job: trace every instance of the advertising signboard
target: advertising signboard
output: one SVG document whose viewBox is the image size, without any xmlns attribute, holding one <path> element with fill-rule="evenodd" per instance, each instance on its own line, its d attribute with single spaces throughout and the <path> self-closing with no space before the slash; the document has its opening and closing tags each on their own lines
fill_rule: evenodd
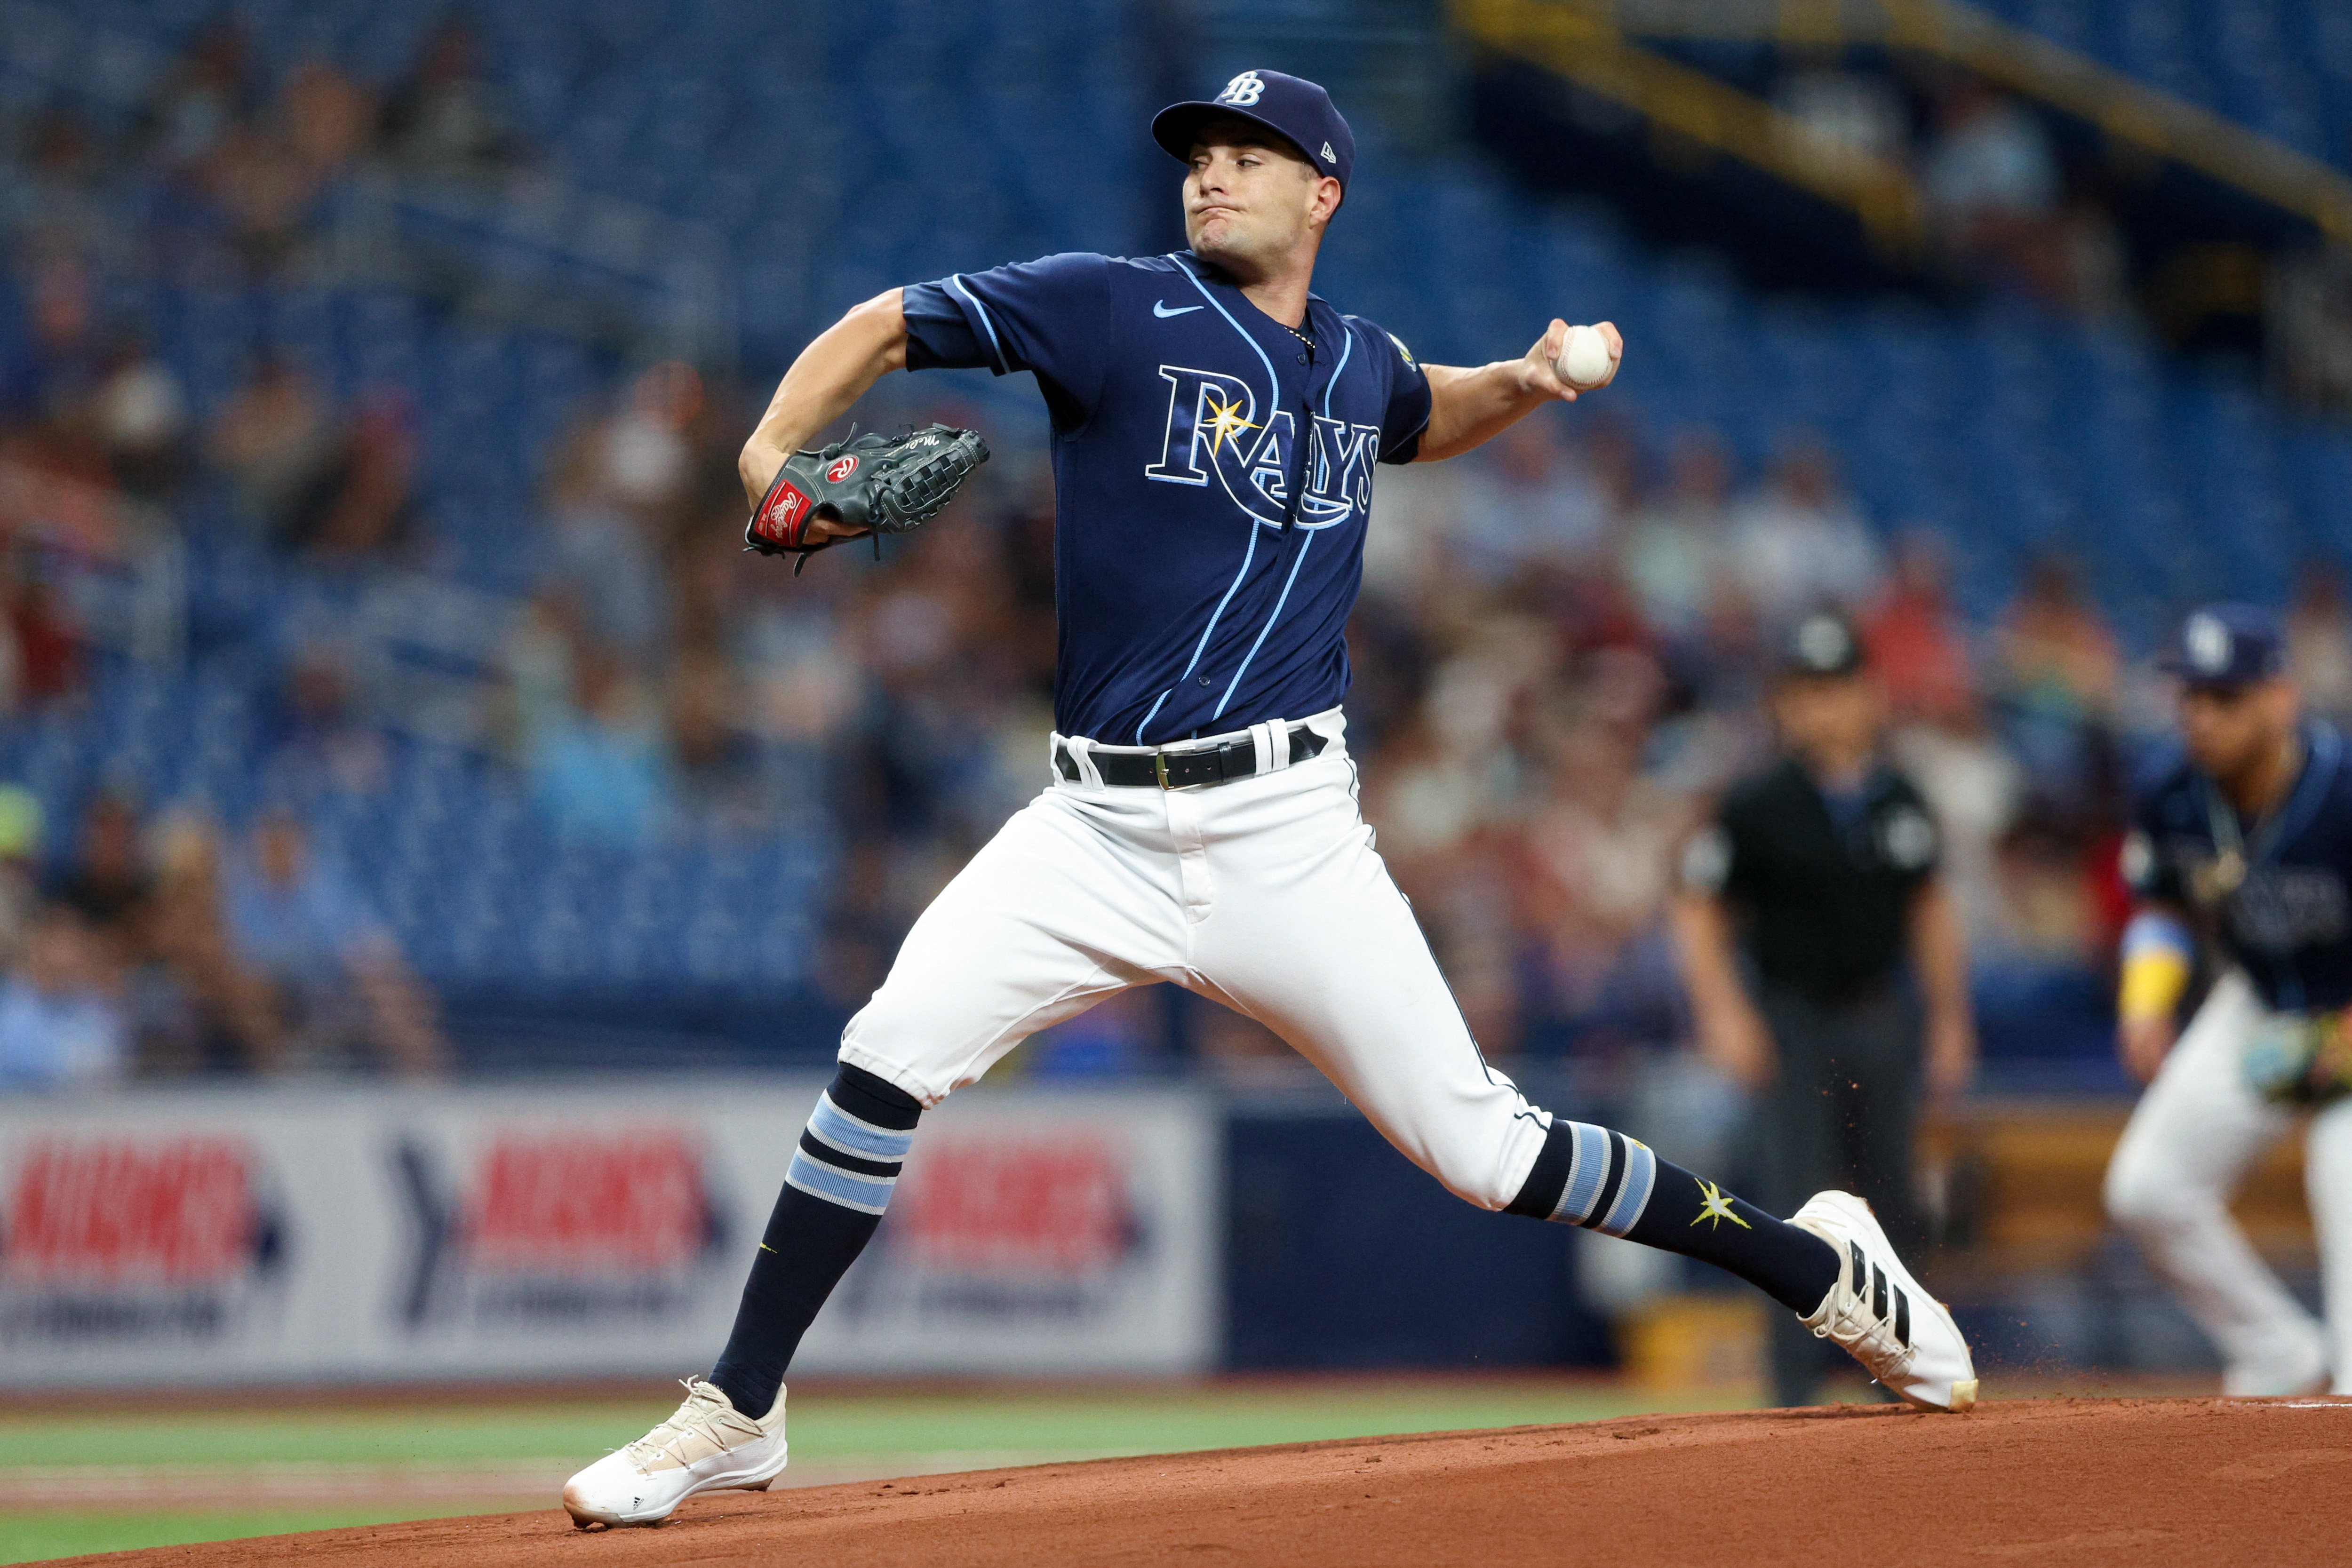
<svg viewBox="0 0 2352 1568">
<path fill-rule="evenodd" d="M 821 1081 L 614 1082 L 572 1089 L 289 1088 L 0 1101 L 0 1386 L 354 1379 L 676 1375 L 705 1370 L 727 1334 L 748 1262 Z M 1216 1120 L 1213 1106 L 1181 1092 L 1012 1090 L 967 1093 L 928 1115 L 882 1230 L 811 1333 L 795 1369 L 838 1373 L 1181 1373 L 1206 1368 L 1217 1356 Z"/>
</svg>

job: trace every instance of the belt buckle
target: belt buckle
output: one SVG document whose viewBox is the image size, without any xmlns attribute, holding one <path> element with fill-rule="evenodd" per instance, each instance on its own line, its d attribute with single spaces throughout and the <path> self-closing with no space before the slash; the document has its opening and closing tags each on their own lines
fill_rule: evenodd
<svg viewBox="0 0 2352 1568">
<path fill-rule="evenodd" d="M 1165 792 L 1184 792 L 1209 788 L 1223 781 L 1216 777 L 1181 784 L 1171 782 L 1168 760 L 1170 753 L 1165 747 L 1153 752 L 1154 770 L 1158 785 Z M 1187 757 L 1205 755 L 1200 752 L 1185 752 L 1176 754 Z"/>
</svg>

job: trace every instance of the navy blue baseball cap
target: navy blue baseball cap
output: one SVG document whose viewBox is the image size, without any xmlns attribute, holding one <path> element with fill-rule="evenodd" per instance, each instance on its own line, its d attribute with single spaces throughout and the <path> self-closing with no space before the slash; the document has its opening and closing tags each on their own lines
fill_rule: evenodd
<svg viewBox="0 0 2352 1568">
<path fill-rule="evenodd" d="M 2158 667 L 2192 687 L 2231 688 L 2269 680 L 2280 674 L 2285 667 L 2286 636 L 2277 618 L 2257 606 L 2242 603 L 2218 603 L 2200 608 L 2185 619 L 2173 640 L 2159 655 Z"/>
<path fill-rule="evenodd" d="M 1355 144 L 1351 131 L 1324 89 L 1314 82 L 1273 70 L 1250 69 L 1234 76 L 1213 99 L 1181 101 L 1164 108 L 1154 118 L 1150 130 L 1157 143 L 1181 162 L 1188 162 L 1198 128 L 1211 119 L 1228 115 L 1264 126 L 1292 142 L 1321 174 L 1337 178 L 1345 188 L 1351 172 Z"/>
</svg>

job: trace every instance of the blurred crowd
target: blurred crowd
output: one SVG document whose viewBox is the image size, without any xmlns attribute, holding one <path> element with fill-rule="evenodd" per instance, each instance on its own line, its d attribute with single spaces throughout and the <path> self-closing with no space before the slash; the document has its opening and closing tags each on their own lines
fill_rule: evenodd
<svg viewBox="0 0 2352 1568">
<path fill-rule="evenodd" d="M 362 395 L 341 407 L 295 362 L 263 353 L 209 420 L 151 343 L 146 322 L 108 308 L 110 280 L 228 287 L 299 277 L 326 235 L 319 210 L 338 178 L 362 157 L 455 179 L 497 171 L 520 156 L 459 19 L 430 33 L 409 73 L 382 92 L 317 59 L 268 90 L 240 20 L 227 15 L 195 34 L 124 131 L 109 136 L 64 103 L 0 117 L 8 175 L 0 184 L 0 303 L 16 317 L 0 340 L 0 719 L 20 727 L 82 706 L 103 662 L 126 651 L 96 632 L 79 591 L 88 579 L 176 542 L 172 510 L 195 495 L 218 496 L 250 538 L 282 558 L 333 570 L 414 560 L 415 436 L 398 398 Z M 0 1085 L 111 1081 L 131 1073 L 368 1066 L 419 1074 L 440 1071 L 449 1058 L 432 1005 L 349 874 L 313 849 L 299 810 L 305 777 L 366 789 L 389 742 L 352 704 L 333 661 L 289 655 L 264 746 L 290 786 L 233 825 L 184 803 L 163 810 L 104 780 L 74 821 L 45 821 L 42 801 L 15 783 L 0 793 Z"/>
<path fill-rule="evenodd" d="M 331 234 L 325 207 L 339 180 L 362 162 L 445 178 L 486 177 L 523 157 L 477 63 L 473 34 L 455 17 L 429 35 L 410 73 L 376 91 L 325 59 L 311 59 L 268 89 L 241 23 L 231 14 L 196 33 L 127 126 L 110 135 L 68 103 L 0 119 L 9 177 L 0 187 L 0 238 L 6 242 L 8 294 L 22 320 L 0 365 L 0 462 L 102 485 L 145 502 L 169 504 L 205 476 L 226 483 L 248 526 L 282 548 L 331 558 L 392 554 L 412 544 L 414 435 L 409 412 L 393 396 L 363 394 L 341 407 L 292 360 L 265 353 L 247 367 L 228 405 L 200 423 L 188 389 L 153 350 L 149 324 L 107 308 L 110 280 L 216 289 L 299 281 L 314 273 Z M 5 687 L 45 696 L 63 679 L 61 653 L 20 656 Z M 32 644 L 23 596 L 38 588 L 14 573 L 20 643 Z"/>
<path fill-rule="evenodd" d="M 1864 156 L 1912 172 L 1924 208 L 1932 267 L 1948 283 L 2028 294 L 2052 306 L 2095 317 L 2133 308 L 2132 260 L 2104 187 L 2111 179 L 2095 162 L 2065 159 L 2047 123 L 2032 107 L 1972 74 L 1937 72 L 1909 79 L 1898 73 L 1815 64 L 1787 71 L 1775 87 L 1775 101 L 1800 134 L 1799 155 L 1832 169 Z"/>
<path fill-rule="evenodd" d="M 12 785 L 0 789 L 0 1086 L 107 1083 L 131 1074 L 383 1069 L 417 1076 L 441 1071 L 448 1056 L 426 997 L 350 882 L 310 852 L 303 824 L 285 809 L 266 810 L 231 842 L 200 814 L 174 813 L 144 824 L 134 803 L 111 794 L 98 795 L 44 878 L 40 805 L 25 789 Z"/>
<path fill-rule="evenodd" d="M 1822 604 L 1855 616 L 1898 721 L 1894 747 L 1944 822 L 1948 873 L 1982 973 L 2083 972 L 2104 965 L 2123 906 L 2111 865 L 2131 754 L 2167 722 L 2162 683 L 2126 654 L 2063 559 L 2041 561 L 1990 623 L 1964 624 L 1946 595 L 1955 541 L 1859 510 L 1825 444 L 1793 434 L 1773 452 L 1739 454 L 1706 427 L 1633 428 L 1600 400 L 1536 415 L 1469 459 L 1381 471 L 1352 650 L 1349 745 L 1364 761 L 1364 808 L 1490 1052 L 1591 1051 L 1679 1040 L 1685 1026 L 1662 918 L 1677 850 L 1728 781 L 1771 749 L 1760 690 L 1780 629 Z M 735 450 L 763 393 L 677 362 L 618 368 L 546 447 L 522 530 L 533 577 L 498 611 L 477 740 L 564 839 L 652 851 L 688 833 L 798 833 L 838 846 L 811 979 L 838 1010 L 867 995 L 915 915 L 1012 809 L 1044 782 L 1055 654 L 1052 490 L 1040 455 L 1009 442 L 941 521 L 870 558 L 860 543 L 790 571 L 743 554 Z M 141 267 L 252 278 L 300 268 L 321 191 L 354 158 L 398 159 L 460 179 L 523 157 L 456 23 L 433 35 L 408 78 L 381 94 L 320 63 L 263 94 L 230 24 L 199 34 L 126 141 L 102 143 L 62 110 L 17 123 L 3 208 L 14 345 L 0 366 L 0 709 L 19 726 L 81 703 L 103 651 L 59 587 L 72 552 L 28 522 L 27 493 L 124 515 L 215 497 L 231 535 L 299 589 L 434 570 L 435 520 L 415 500 L 420 437 L 399 398 L 360 391 L 340 404 L 290 358 L 256 356 L 208 419 L 137 329 L 105 310 L 105 277 Z M 435 1008 L 358 876 L 315 843 L 307 818 L 322 801 L 382 795 L 410 737 L 331 614 L 251 646 L 194 652 L 262 664 L 268 700 L 251 758 L 259 803 L 234 821 L 107 781 L 62 821 L 22 787 L 0 788 L 0 1083 L 102 1081 L 147 1072 L 361 1068 L 429 1074 L 452 1061 Z M 2000 102 L 1955 101 L 1929 183 L 1960 246 L 2025 257 L 2001 204 L 2063 210 Z M 2352 615 L 2333 576 L 2308 571 L 2292 623 L 2305 687 L 2323 714 L 2352 712 Z M 977 420 L 944 382 L 888 387 L 861 418 Z M 1268 1039 L 1219 1017 L 1192 1033 L 1215 1057 L 1266 1051 Z M 1121 1049 L 1150 1050 L 1160 1025 L 1132 1005 L 1091 1026 Z"/>
<path fill-rule="evenodd" d="M 2231 224 L 2200 236 L 2175 208 L 2150 224 L 2139 172 L 2119 165 L 2105 142 L 2055 135 L 2051 115 L 1978 75 L 1939 68 L 1889 68 L 1831 57 L 1784 59 L 1770 92 L 1794 143 L 1786 151 L 1830 176 L 1849 177 L 1862 162 L 1906 172 L 1916 190 L 1925 233 L 1924 274 L 1932 286 L 1960 294 L 1987 292 L 2031 299 L 2044 308 L 2105 322 L 2137 319 L 2177 346 L 2261 356 L 2273 386 L 2295 401 L 2338 413 L 2352 407 L 2352 263 L 2333 245 L 2259 248 Z"/>
</svg>

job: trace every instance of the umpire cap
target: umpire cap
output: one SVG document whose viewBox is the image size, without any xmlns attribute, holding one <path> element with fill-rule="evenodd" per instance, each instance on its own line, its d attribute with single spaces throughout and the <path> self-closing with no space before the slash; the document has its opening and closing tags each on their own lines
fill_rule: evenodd
<svg viewBox="0 0 2352 1568">
<path fill-rule="evenodd" d="M 1866 653 L 1854 626 L 1843 616 L 1825 610 L 1806 615 L 1790 629 L 1780 650 L 1780 673 L 1783 679 L 1832 678 L 1854 674 L 1867 664 Z"/>
<path fill-rule="evenodd" d="M 2275 678 L 2285 667 L 2286 638 L 2279 621 L 2266 610 L 2246 603 L 2219 603 L 2203 606 L 2188 616 L 2158 661 L 2160 669 L 2181 679 L 2189 686 L 2208 689 L 2230 689 Z"/>
<path fill-rule="evenodd" d="M 1202 122 L 1229 115 L 1261 125 L 1294 143 L 1319 174 L 1337 178 L 1345 188 L 1350 176 L 1355 148 L 1353 134 L 1324 88 L 1313 82 L 1274 70 L 1250 69 L 1234 76 L 1213 99 L 1179 101 L 1161 110 L 1150 124 L 1154 140 L 1179 162 L 1189 162 L 1193 138 Z"/>
</svg>

